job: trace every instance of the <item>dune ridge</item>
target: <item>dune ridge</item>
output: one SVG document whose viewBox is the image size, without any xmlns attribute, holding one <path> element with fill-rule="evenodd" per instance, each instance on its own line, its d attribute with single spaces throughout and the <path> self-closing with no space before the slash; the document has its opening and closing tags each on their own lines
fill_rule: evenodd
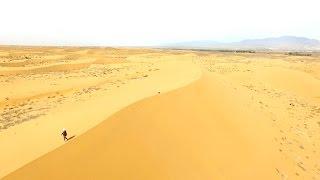
<svg viewBox="0 0 320 180">
<path fill-rule="evenodd" d="M 248 95 L 244 92 L 235 94 L 232 89 L 222 84 L 220 77 L 205 75 L 201 79 L 184 88 L 143 100 L 122 110 L 80 137 L 44 156 L 10 175 L 6 179 L 17 179 L 21 178 L 36 179 L 46 178 L 59 179 L 158 179 L 213 179 L 217 178 L 230 179 L 274 179 L 277 175 L 274 168 L 278 158 L 277 152 L 273 149 L 272 139 L 269 135 L 275 132 L 264 126 L 270 126 L 261 114 L 253 112 L 242 105 Z"/>
<path fill-rule="evenodd" d="M 166 61 L 162 60 L 156 61 L 141 62 L 144 56 L 139 52 L 145 50 L 128 50 L 126 54 L 116 53 L 110 62 L 107 58 L 99 59 L 106 54 L 112 54 L 115 52 L 111 51 L 102 50 L 101 56 L 97 56 L 101 49 L 92 49 L 90 57 L 96 55 L 100 62 L 92 61 L 92 64 L 81 69 L 71 69 L 67 71 L 51 71 L 47 72 L 43 71 L 18 76 L 9 74 L 0 76 L 1 85 L 0 122 L 0 146 L 3 153 L 0 154 L 0 178 L 5 175 L 41 156 L 64 144 L 60 135 L 62 127 L 66 127 L 70 135 L 76 138 L 80 135 L 96 125 L 107 117 L 124 107 L 134 102 L 143 98 L 168 91 L 185 85 L 200 77 L 201 73 L 200 68 L 192 63 L 190 58 L 186 58 L 176 61 Z M 62 51 L 58 58 L 71 56 L 66 51 Z M 77 55 L 83 53 L 82 49 L 75 49 L 71 54 Z M 147 54 L 153 54 L 157 57 L 157 51 L 147 50 Z M 54 56 L 60 49 L 49 49 Z M 130 61 L 122 61 L 126 56 L 130 56 Z M 79 56 L 79 59 L 83 58 L 87 58 L 86 54 Z M 27 53 L 25 49 L 17 49 L 20 51 Z M 43 61 L 48 60 L 44 57 L 40 56 Z M 36 67 L 42 66 L 36 61 Z M 15 71 L 15 67 L 6 69 Z M 28 64 L 32 64 L 33 59 L 28 59 L 32 62 Z M 177 69 L 176 63 L 180 64 Z M 113 60 L 116 57 L 117 61 Z M 76 61 L 71 59 L 71 62 Z M 117 49 L 115 51 L 122 51 Z M 68 67 L 69 61 L 66 66 Z"/>
<path fill-rule="evenodd" d="M 28 75 L 28 81 L 24 77 L 0 76 L 3 86 L 0 109 L 4 111 L 0 117 L 0 123 L 15 123 L 15 112 L 21 110 L 30 115 L 29 108 L 44 115 L 15 124 L 0 132 L 0 144 L 10 157 L 0 153 L 1 163 L 8 165 L 0 174 L 4 175 L 13 172 L 3 179 L 62 179 L 66 178 L 77 179 L 320 179 L 319 157 L 320 99 L 319 53 L 306 57 L 289 55 L 284 53 L 243 53 L 203 51 L 130 49 L 87 49 L 55 49 L 62 55 L 49 55 L 50 58 L 61 58 L 66 53 L 71 53 L 78 59 L 92 57 L 108 62 L 107 58 L 125 60 L 125 63 L 98 64 L 94 60 L 90 66 L 80 70 L 34 75 Z M 63 126 L 67 126 L 74 138 L 64 145 L 57 135 Z M 36 85 L 42 83 L 36 91 L 26 88 L 20 91 L 10 91 L 10 88 L 25 84 Z M 31 97 L 31 103 L 24 104 L 24 97 Z M 26 138 L 30 139 L 35 148 L 24 142 Z M 58 91 L 63 96 L 50 94 L 53 89 Z M 3 113 L 8 118 L 3 121 Z M 40 95 L 43 90 L 49 93 Z M 38 137 L 39 133 L 46 136 Z"/>
</svg>

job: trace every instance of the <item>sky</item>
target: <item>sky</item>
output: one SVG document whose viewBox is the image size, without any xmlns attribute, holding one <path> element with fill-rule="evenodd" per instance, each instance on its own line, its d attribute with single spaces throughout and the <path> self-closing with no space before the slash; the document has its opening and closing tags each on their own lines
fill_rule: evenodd
<svg viewBox="0 0 320 180">
<path fill-rule="evenodd" d="M 31 45 L 69 45 L 92 46 L 148 46 L 185 41 L 204 40 L 213 40 L 221 42 L 230 42 L 248 39 L 271 37 L 276 37 L 286 35 L 301 36 L 311 38 L 320 39 L 320 0 L 314 0 L 199 0 L 93 0 L 0 0 L 0 44 Z"/>
</svg>

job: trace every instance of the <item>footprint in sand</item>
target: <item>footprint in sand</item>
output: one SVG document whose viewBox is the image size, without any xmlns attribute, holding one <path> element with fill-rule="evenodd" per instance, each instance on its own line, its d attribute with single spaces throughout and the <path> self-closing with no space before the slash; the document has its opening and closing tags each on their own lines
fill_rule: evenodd
<svg viewBox="0 0 320 180">
<path fill-rule="evenodd" d="M 306 171 L 305 167 L 303 166 L 303 162 L 298 162 L 297 165 L 301 170 Z"/>
</svg>

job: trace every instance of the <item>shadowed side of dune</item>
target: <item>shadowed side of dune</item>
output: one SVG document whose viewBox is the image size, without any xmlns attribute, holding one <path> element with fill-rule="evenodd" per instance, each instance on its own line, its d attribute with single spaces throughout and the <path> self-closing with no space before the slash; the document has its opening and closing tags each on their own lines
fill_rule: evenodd
<svg viewBox="0 0 320 180">
<path fill-rule="evenodd" d="M 217 77 L 206 76 L 188 86 L 168 93 L 148 98 L 132 105 L 120 111 L 104 122 L 79 137 L 72 140 L 65 145 L 49 153 L 9 175 L 4 179 L 140 179 L 184 179 L 276 179 L 277 175 L 274 166 L 278 157 L 274 151 L 270 135 L 273 133 L 268 127 L 261 114 L 257 114 L 246 107 L 247 94 L 235 93 L 227 86 L 223 85 L 222 80 Z"/>
</svg>

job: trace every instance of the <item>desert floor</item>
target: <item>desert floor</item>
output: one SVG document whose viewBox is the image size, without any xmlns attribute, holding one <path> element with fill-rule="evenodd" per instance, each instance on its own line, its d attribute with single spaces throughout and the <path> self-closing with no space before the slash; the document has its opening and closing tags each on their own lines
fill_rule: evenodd
<svg viewBox="0 0 320 180">
<path fill-rule="evenodd" d="M 11 179 L 182 179 L 320 179 L 320 57 L 317 53 L 312 56 L 290 56 L 283 53 L 241 53 L 208 51 L 108 48 L 0 47 L 0 178 Z M 67 129 L 70 140 L 64 143 L 61 133 L 62 127 Z"/>
</svg>

